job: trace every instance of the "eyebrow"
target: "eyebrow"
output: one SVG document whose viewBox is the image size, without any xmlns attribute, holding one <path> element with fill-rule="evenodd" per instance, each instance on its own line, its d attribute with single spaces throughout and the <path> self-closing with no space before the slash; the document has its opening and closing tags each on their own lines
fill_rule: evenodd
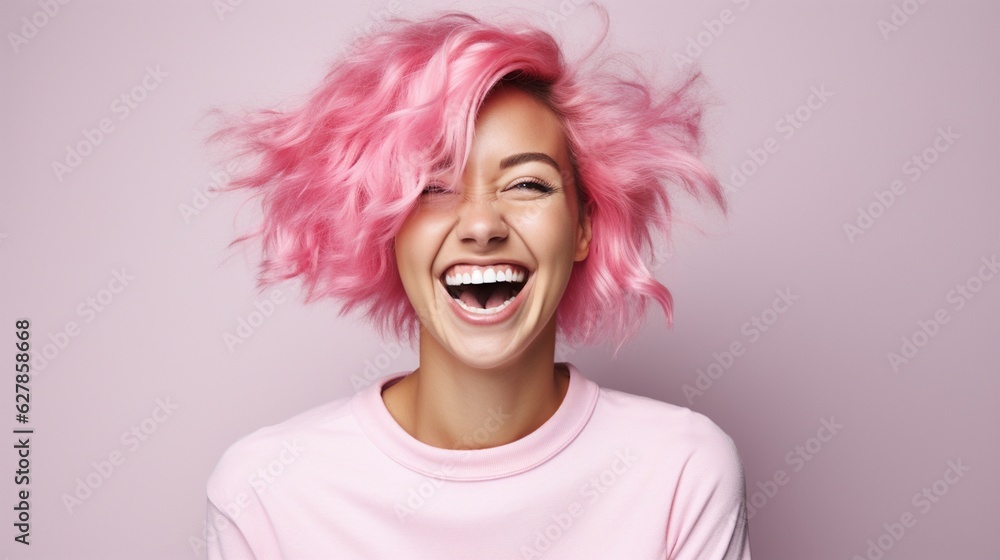
<svg viewBox="0 0 1000 560">
<path fill-rule="evenodd" d="M 561 173 L 561 169 L 559 165 L 553 158 L 546 154 L 538 152 L 527 152 L 511 155 L 501 160 L 499 165 L 501 169 L 505 169 L 519 165 L 524 163 L 537 161 L 549 164 Z"/>
</svg>

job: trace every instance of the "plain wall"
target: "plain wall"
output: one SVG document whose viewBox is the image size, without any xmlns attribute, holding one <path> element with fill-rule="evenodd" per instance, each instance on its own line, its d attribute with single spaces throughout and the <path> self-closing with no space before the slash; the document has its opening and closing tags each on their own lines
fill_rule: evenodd
<svg viewBox="0 0 1000 560">
<path fill-rule="evenodd" d="M 681 215 L 701 227 L 680 227 L 672 243 L 659 246 L 656 275 L 676 297 L 675 326 L 667 331 L 661 311 L 651 307 L 643 332 L 611 360 L 611 348 L 560 349 L 558 354 L 603 386 L 668 401 L 708 414 L 734 438 L 745 464 L 753 557 L 781 559 L 876 558 L 870 547 L 882 544 L 884 559 L 988 558 L 995 554 L 995 499 L 1000 494 L 998 334 L 1000 279 L 982 260 L 997 262 L 1000 148 L 998 3 L 983 1 L 614 1 L 609 6 L 614 46 L 644 53 L 647 64 L 669 78 L 685 53 L 698 62 L 723 103 L 706 113 L 708 160 L 730 188 L 730 219 L 693 209 Z M 0 4 L 3 139 L 0 211 L 0 338 L 14 344 L 16 319 L 28 318 L 35 356 L 28 424 L 15 422 L 12 348 L 1 354 L 9 373 L 2 394 L 5 428 L 31 427 L 31 546 L 13 543 L 15 434 L 2 445 L 1 554 L 14 558 L 192 558 L 205 524 L 205 481 L 223 450 L 240 436 L 356 390 L 350 379 L 372 364 L 381 375 L 415 368 L 416 356 L 382 344 L 358 317 L 337 317 L 335 303 L 302 306 L 296 284 L 281 287 L 271 313 L 253 291 L 255 261 L 225 251 L 226 243 L 251 226 L 249 208 L 235 221 L 238 198 L 201 198 L 222 171 L 201 143 L 208 130 L 200 118 L 209 107 L 270 106 L 314 87 L 349 36 L 390 12 L 417 17 L 430 8 L 479 8 L 481 2 L 241 2 L 221 15 L 211 1 L 58 3 L 58 12 L 48 17 L 41 1 L 7 1 Z M 553 14 L 551 28 L 578 38 L 593 30 L 595 19 L 569 0 L 513 4 Z M 68 173 L 53 169 L 80 142 L 94 144 Z M 258 323 L 240 344 L 226 345 L 244 319 Z M 908 514 L 915 524 L 894 536 L 887 530 Z M 97 141 L 92 132 L 104 118 L 114 126 Z M 950 462 L 969 467 L 960 478 L 948 472 Z M 120 95 L 143 97 L 125 112 Z M 841 425 L 831 438 L 823 423 Z M 66 498 L 86 495 L 68 508 Z"/>
</svg>

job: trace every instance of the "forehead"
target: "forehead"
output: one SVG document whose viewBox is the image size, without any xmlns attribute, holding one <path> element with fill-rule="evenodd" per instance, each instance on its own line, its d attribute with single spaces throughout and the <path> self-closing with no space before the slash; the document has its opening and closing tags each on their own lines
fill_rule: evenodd
<svg viewBox="0 0 1000 560">
<path fill-rule="evenodd" d="M 494 90 L 481 105 L 476 121 L 476 129 L 469 165 L 497 165 L 501 159 L 515 153 L 540 152 L 552 156 L 564 169 L 568 169 L 568 152 L 562 126 L 556 114 L 533 95 L 515 87 L 503 86 Z"/>
</svg>

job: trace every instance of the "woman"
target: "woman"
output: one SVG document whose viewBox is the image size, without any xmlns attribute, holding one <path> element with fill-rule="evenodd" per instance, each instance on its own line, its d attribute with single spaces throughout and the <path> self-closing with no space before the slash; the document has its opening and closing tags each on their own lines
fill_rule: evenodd
<svg viewBox="0 0 1000 560">
<path fill-rule="evenodd" d="M 628 79 L 597 66 L 566 62 L 551 35 L 527 24 L 492 25 L 465 14 L 449 13 L 419 21 L 393 21 L 389 27 L 358 39 L 299 110 L 261 111 L 220 131 L 214 138 L 234 137 L 260 162 L 231 186 L 262 193 L 264 258 L 260 286 L 300 275 L 309 288 L 307 301 L 328 295 L 345 303 L 340 313 L 361 305 L 380 333 L 418 343 L 419 368 L 378 379 L 370 387 L 241 438 L 226 451 L 208 482 L 209 558 L 498 558 L 750 559 L 742 467 L 734 443 L 716 424 L 699 413 L 644 397 L 598 387 L 571 363 L 553 361 L 557 334 L 576 344 L 631 337 L 649 298 L 661 304 L 670 323 L 671 294 L 650 275 L 641 253 L 651 247 L 651 229 L 667 230 L 671 217 L 665 184 L 680 184 L 696 195 L 707 194 L 725 210 L 719 183 L 697 159 L 699 106 L 690 92 L 696 76 L 662 100 L 638 76 Z"/>
</svg>

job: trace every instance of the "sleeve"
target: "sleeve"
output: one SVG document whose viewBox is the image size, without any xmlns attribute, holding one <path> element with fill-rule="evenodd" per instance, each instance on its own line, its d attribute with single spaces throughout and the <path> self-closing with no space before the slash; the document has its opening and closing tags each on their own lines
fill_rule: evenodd
<svg viewBox="0 0 1000 560">
<path fill-rule="evenodd" d="M 224 453 L 209 478 L 207 483 L 206 560 L 278 560 L 282 558 L 281 545 L 271 521 L 271 516 L 254 487 L 255 474 L 261 462 L 260 456 L 261 448 L 268 449 L 266 442 L 250 439 L 246 439 L 233 445 Z"/>
<path fill-rule="evenodd" d="M 684 465 L 670 509 L 667 531 L 667 560 L 751 560 L 746 506 L 744 470 L 734 442 L 725 432 L 705 416 L 696 413 L 695 447 Z"/>
<path fill-rule="evenodd" d="M 207 516 L 207 537 L 206 542 L 207 560 L 257 560 L 246 538 L 232 519 L 222 512 L 210 498 L 209 498 Z"/>
</svg>

